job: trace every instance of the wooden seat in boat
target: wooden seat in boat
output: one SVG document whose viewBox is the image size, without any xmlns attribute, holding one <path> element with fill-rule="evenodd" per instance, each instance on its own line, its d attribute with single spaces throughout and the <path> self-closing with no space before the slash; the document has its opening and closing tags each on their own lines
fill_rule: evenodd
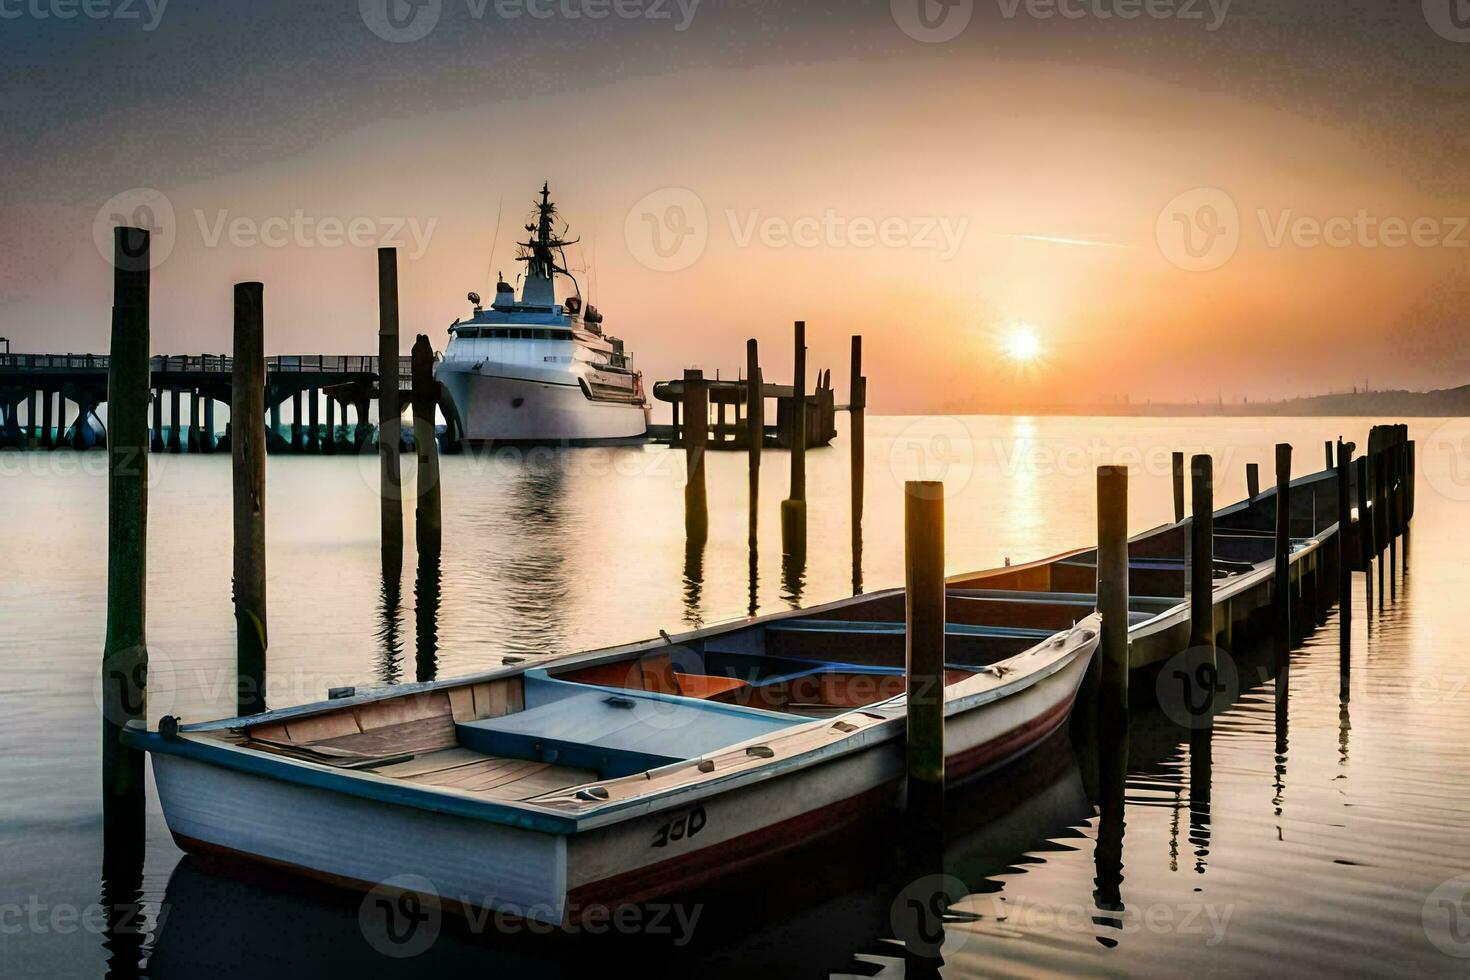
<svg viewBox="0 0 1470 980">
<path fill-rule="evenodd" d="M 747 686 L 747 681 L 734 677 L 687 673 L 676 671 L 669 653 L 659 652 L 646 655 L 632 662 L 622 661 L 585 667 L 559 676 L 578 683 L 681 696 L 705 700 L 717 698 Z"/>
</svg>

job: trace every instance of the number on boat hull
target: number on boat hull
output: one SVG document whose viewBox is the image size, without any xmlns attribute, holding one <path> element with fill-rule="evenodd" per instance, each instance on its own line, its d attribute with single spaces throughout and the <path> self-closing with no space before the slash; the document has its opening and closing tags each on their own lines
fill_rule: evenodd
<svg viewBox="0 0 1470 980">
<path fill-rule="evenodd" d="M 707 822 L 707 815 L 703 806 L 696 806 L 682 815 L 661 826 L 656 833 L 652 847 L 662 847 L 686 838 L 692 838 L 704 828 Z"/>
</svg>

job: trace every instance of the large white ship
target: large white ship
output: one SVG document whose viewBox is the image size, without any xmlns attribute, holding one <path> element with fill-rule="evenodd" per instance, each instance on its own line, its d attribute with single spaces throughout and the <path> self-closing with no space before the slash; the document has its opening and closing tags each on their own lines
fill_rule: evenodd
<svg viewBox="0 0 1470 980">
<path fill-rule="evenodd" d="M 544 184 L 534 221 L 525 226 L 531 240 L 520 243 L 518 260 L 526 264 L 520 298 L 501 276 L 491 306 L 485 310 L 477 293 L 469 293 L 474 315 L 449 326 L 450 340 L 435 372 L 453 397 L 467 440 L 473 443 L 535 442 L 574 445 L 641 441 L 646 435 L 649 413 L 641 376 L 620 339 L 604 334 L 602 314 L 584 301 L 575 278 L 566 268 L 564 247 L 577 242 L 563 240 L 552 228 L 557 211 Z M 564 276 L 571 282 L 575 294 L 557 302 L 555 277 Z"/>
</svg>

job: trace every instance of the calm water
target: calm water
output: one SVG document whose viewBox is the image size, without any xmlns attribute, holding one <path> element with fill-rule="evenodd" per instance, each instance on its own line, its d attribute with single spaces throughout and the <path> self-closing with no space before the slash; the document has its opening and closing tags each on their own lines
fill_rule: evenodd
<svg viewBox="0 0 1470 980">
<path fill-rule="evenodd" d="M 1242 692 L 1204 745 L 1155 712 L 1136 715 L 1126 751 L 1057 739 L 1009 770 L 955 795 L 945 870 L 964 890 L 943 938 L 943 976 L 1148 973 L 1466 973 L 1470 944 L 1470 658 L 1459 608 L 1470 587 L 1470 460 L 1461 423 L 1412 422 L 1420 447 L 1418 509 L 1407 572 L 1370 622 L 1357 584 L 1350 690 L 1340 692 L 1336 612 L 1293 656 L 1290 697 L 1279 712 L 1275 677 L 1241 653 Z M 101 929 L 98 725 L 93 687 L 104 634 L 105 462 L 102 453 L 0 454 L 0 972 L 7 976 L 95 976 L 132 958 L 153 976 L 292 976 L 337 970 L 561 975 L 625 963 L 646 974 L 905 975 L 889 914 L 915 872 L 889 858 L 895 829 L 882 820 L 813 853 L 787 859 L 717 893 L 680 897 L 679 918 L 630 936 L 504 936 L 449 921 L 430 950 L 411 960 L 386 960 L 358 923 L 357 900 L 229 877 L 180 857 L 151 798 L 138 938 Z M 320 699 L 327 687 L 455 676 L 518 657 L 576 650 L 839 597 L 852 592 L 846 440 L 809 455 L 810 545 L 805 566 L 783 565 L 776 531 L 789 458 L 768 452 L 762 478 L 762 545 L 753 563 L 746 546 L 744 456 L 709 455 L 710 534 L 702 552 L 684 546 L 682 455 L 657 447 L 444 458 L 444 553 L 439 570 L 415 568 L 410 514 L 403 581 L 385 589 L 378 554 L 375 458 L 270 458 L 268 472 L 271 705 Z M 878 419 L 870 419 L 861 581 L 869 589 L 900 583 L 902 479 L 946 480 L 948 566 L 952 572 L 1032 559 L 1092 540 L 1094 466 L 1115 461 L 1132 466 L 1131 523 L 1136 531 L 1170 519 L 1169 451 L 1213 452 L 1219 501 L 1242 497 L 1247 461 L 1270 473 L 1273 442 L 1295 442 L 1300 473 L 1322 467 L 1322 440 L 1340 435 L 1365 445 L 1368 420 Z M 230 601 L 229 459 L 153 456 L 149 546 L 150 719 L 173 713 L 194 721 L 233 713 L 234 626 Z"/>
</svg>

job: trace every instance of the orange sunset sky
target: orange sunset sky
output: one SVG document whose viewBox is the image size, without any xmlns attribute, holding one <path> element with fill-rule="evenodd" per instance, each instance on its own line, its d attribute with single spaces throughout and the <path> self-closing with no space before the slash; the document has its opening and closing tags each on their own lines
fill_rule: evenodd
<svg viewBox="0 0 1470 980">
<path fill-rule="evenodd" d="M 232 282 L 265 281 L 268 353 L 370 353 L 376 343 L 375 244 L 399 244 L 404 351 L 421 331 L 441 347 L 469 289 L 491 293 L 494 268 L 513 275 L 513 242 L 543 179 L 572 227 L 571 265 L 651 381 L 693 366 L 735 373 L 747 336 L 761 339 L 768 376 L 789 373 L 791 320 L 807 320 L 812 368 L 831 367 L 844 401 L 848 335 L 864 334 L 872 409 L 886 413 L 1014 410 L 1112 400 L 1253 400 L 1361 386 L 1439 387 L 1470 383 L 1466 322 L 1470 301 L 1469 45 L 1438 34 L 1414 1 L 1343 15 L 1341 4 L 1235 2 L 1215 29 L 1191 19 L 1037 18 L 999 3 L 971 3 L 968 25 L 950 41 L 919 41 L 903 32 L 898 3 L 699 3 L 686 29 L 656 18 L 502 18 L 445 0 L 437 26 L 423 39 L 397 44 L 374 35 L 357 3 L 257 4 L 246 10 L 167 8 L 153 30 L 117 23 L 16 21 L 0 29 L 4 166 L 0 184 L 0 331 L 17 351 L 105 351 L 111 278 L 93 237 L 107 203 L 152 188 L 173 212 L 156 226 L 167 253 L 154 272 L 152 334 L 155 353 L 228 352 Z M 1007 354 L 1017 330 L 1034 333 L 1040 356 L 1021 364 Z M 1234 251 L 1194 255 L 1209 227 Z M 334 241 L 333 222 L 367 229 L 357 243 Z M 1199 210 L 1224 199 L 1236 214 Z"/>
</svg>

